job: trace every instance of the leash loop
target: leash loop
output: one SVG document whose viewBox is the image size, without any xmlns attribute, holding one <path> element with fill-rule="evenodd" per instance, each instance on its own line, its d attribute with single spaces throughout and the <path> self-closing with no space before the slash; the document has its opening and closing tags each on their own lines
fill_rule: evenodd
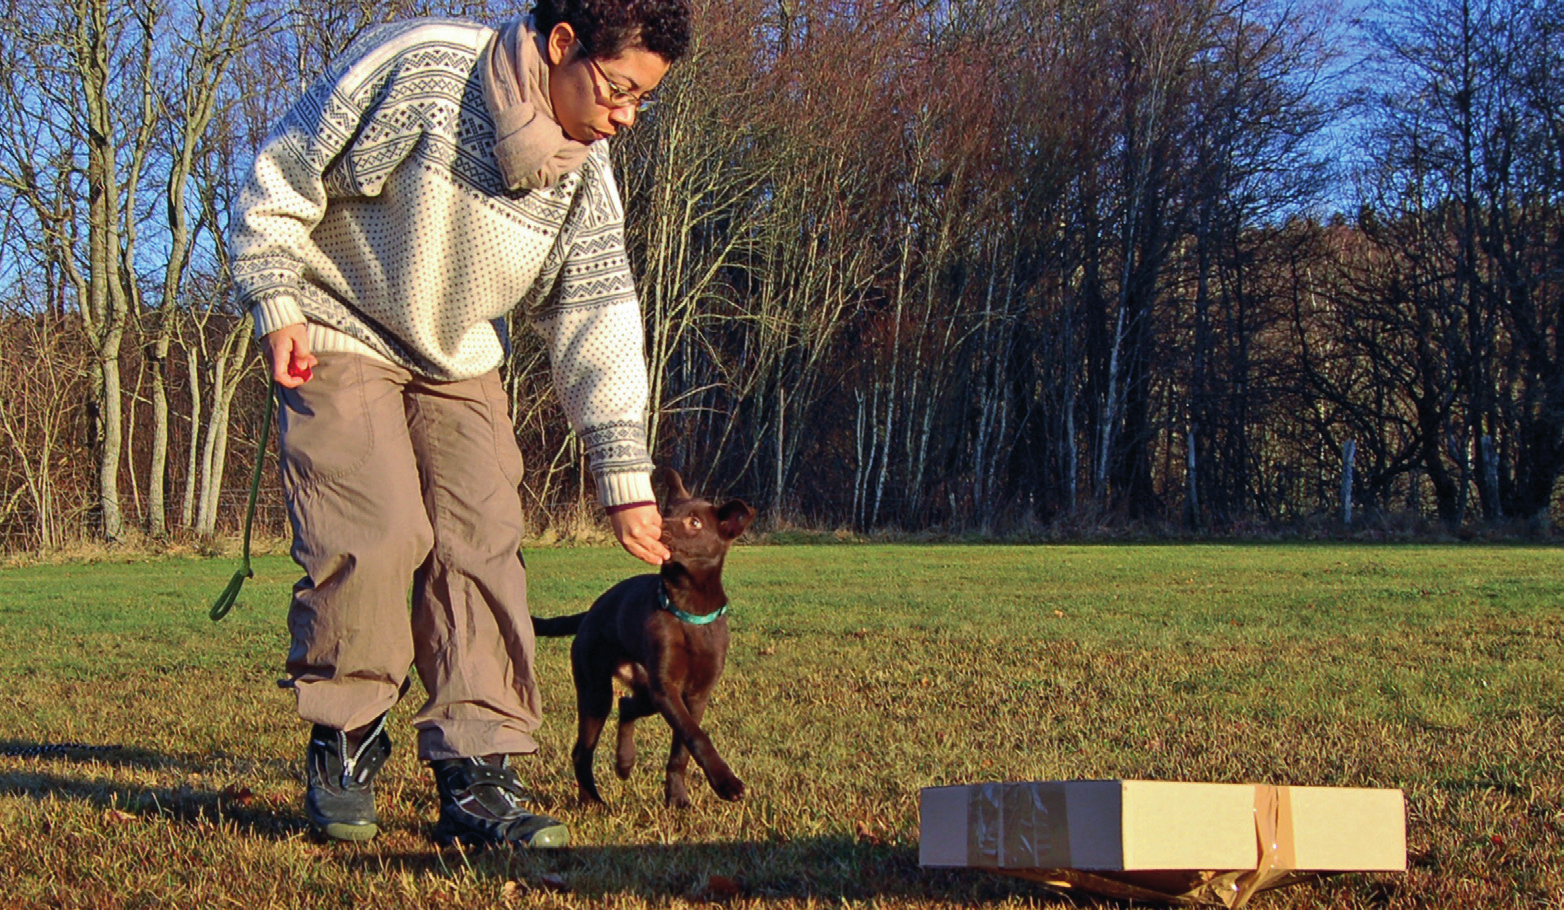
<svg viewBox="0 0 1564 910">
<path fill-rule="evenodd" d="M 250 490 L 243 534 L 242 555 L 241 565 L 209 610 L 209 618 L 214 622 L 220 621 L 229 613 L 235 604 L 245 580 L 254 577 L 251 561 L 251 537 L 270 430 L 280 389 L 273 386 L 267 397 L 267 402 Z"/>
</svg>

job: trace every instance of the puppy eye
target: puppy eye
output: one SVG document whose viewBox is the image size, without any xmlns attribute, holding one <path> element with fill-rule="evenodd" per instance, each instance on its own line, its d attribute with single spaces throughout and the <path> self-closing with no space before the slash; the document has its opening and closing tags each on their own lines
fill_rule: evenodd
<svg viewBox="0 0 1564 910">
<path fill-rule="evenodd" d="M 692 530 L 700 530 L 703 526 L 701 519 L 697 517 L 693 517 L 689 519 L 689 523 Z"/>
</svg>

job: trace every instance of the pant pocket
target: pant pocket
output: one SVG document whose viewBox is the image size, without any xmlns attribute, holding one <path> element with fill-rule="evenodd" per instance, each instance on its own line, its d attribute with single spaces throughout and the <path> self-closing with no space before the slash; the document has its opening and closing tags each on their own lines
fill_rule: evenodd
<svg viewBox="0 0 1564 910">
<path fill-rule="evenodd" d="M 280 412 L 280 447 L 285 482 L 299 489 L 330 483 L 351 476 L 366 464 L 374 450 L 376 440 L 363 367 L 363 358 L 355 354 L 321 354 L 310 380 L 297 388 L 282 390 L 283 407 Z"/>
<path fill-rule="evenodd" d="M 524 476 L 524 463 L 516 438 L 514 424 L 510 413 L 509 400 L 498 374 L 494 372 L 482 377 L 484 396 L 490 410 L 490 423 L 493 430 L 497 462 L 507 482 L 514 488 L 519 488 Z"/>
</svg>

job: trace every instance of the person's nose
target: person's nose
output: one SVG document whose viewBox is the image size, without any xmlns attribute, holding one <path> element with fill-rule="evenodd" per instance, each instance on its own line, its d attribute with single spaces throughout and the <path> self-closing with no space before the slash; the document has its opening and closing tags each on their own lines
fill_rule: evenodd
<svg viewBox="0 0 1564 910">
<path fill-rule="evenodd" d="M 633 106 L 625 106 L 627 107 L 614 108 L 609 115 L 609 119 L 620 129 L 628 128 L 634 125 L 636 117 L 636 108 Z"/>
</svg>

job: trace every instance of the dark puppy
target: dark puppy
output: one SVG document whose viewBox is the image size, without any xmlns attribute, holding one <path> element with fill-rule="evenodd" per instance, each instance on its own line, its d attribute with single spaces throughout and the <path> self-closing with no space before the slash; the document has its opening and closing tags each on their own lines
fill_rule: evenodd
<svg viewBox="0 0 1564 910">
<path fill-rule="evenodd" d="M 718 506 L 688 493 L 678 472 L 663 469 L 666 486 L 662 538 L 672 555 L 657 574 L 632 577 L 607 590 L 586 613 L 551 619 L 533 619 L 535 633 L 541 636 L 576 636 L 571 653 L 578 704 L 578 736 L 571 755 L 582 802 L 603 803 L 593 775 L 593 755 L 613 702 L 613 682 L 616 678 L 631 690 L 620 702 L 615 770 L 620 778 L 627 778 L 635 762 L 634 724 L 639 718 L 661 713 L 675 732 L 664 785 L 666 804 L 681 807 L 690 805 L 685 776 L 692 755 L 721 799 L 740 800 L 745 790 L 700 725 L 710 695 L 722 672 L 729 643 L 727 599 L 720 579 L 729 544 L 748 527 L 756 513 L 738 498 Z"/>
</svg>

